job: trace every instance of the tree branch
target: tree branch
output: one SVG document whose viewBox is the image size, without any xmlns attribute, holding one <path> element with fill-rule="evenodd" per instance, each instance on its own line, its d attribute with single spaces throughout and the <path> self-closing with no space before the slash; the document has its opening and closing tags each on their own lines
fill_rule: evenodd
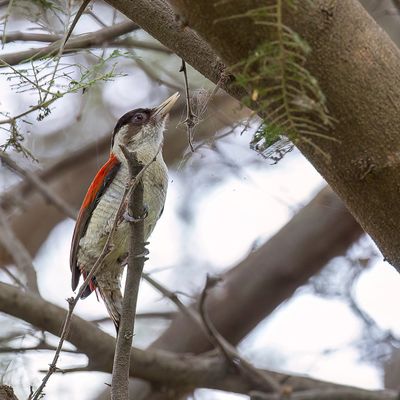
<svg viewBox="0 0 400 400">
<path fill-rule="evenodd" d="M 130 366 L 130 375 L 164 385 L 174 385 L 193 389 L 199 387 L 223 390 L 246 394 L 257 389 L 251 386 L 236 373 L 229 368 L 224 360 L 218 357 L 196 356 L 177 356 L 165 351 L 145 351 L 137 349 L 131 349 L 131 356 L 135 361 L 135 370 Z M 58 336 L 67 311 L 43 299 L 24 292 L 8 284 L 0 283 L 0 310 L 21 319 L 53 334 Z M 74 315 L 71 319 L 71 328 L 68 339 L 79 351 L 87 355 L 89 359 L 88 369 L 105 372 L 111 372 L 115 341 L 111 336 L 97 328 L 92 324 Z M 389 391 L 370 391 L 299 376 L 290 375 L 268 371 L 278 382 L 285 382 L 285 386 L 290 386 L 293 392 L 298 391 L 321 389 L 350 390 L 360 396 L 372 393 L 380 396 L 376 400 L 397 400 L 397 392 Z"/>
<path fill-rule="evenodd" d="M 382 393 L 360 393 L 351 389 L 318 389 L 314 390 L 309 390 L 302 392 L 293 393 L 287 398 L 293 400 L 382 400 Z M 282 400 L 282 395 L 260 393 L 255 392 L 250 394 L 250 400 Z"/>
<path fill-rule="evenodd" d="M 211 290 L 208 296 L 208 307 L 210 320 L 221 335 L 231 344 L 235 345 L 285 300 L 291 296 L 297 288 L 306 283 L 308 279 L 316 273 L 332 258 L 343 253 L 362 233 L 362 229 L 350 214 L 336 195 L 328 188 L 324 188 L 312 201 L 301 210 L 278 232 L 262 246 L 248 255 L 243 261 L 223 275 L 220 284 Z M 151 349 L 162 349 L 174 352 L 199 354 L 212 349 L 208 338 L 192 319 L 187 317 L 185 312 L 180 312 L 160 337 L 151 345 Z M 138 383 L 132 393 L 135 400 L 147 399 L 143 385 Z M 105 391 L 102 400 L 107 398 L 108 394 Z M 196 303 L 191 307 L 198 308 Z M 237 315 L 242 316 L 238 320 Z M 235 302 L 230 301 L 234 298 Z"/>
<path fill-rule="evenodd" d="M 205 330 L 203 325 L 200 317 L 197 312 L 190 307 L 187 307 L 179 298 L 176 293 L 174 293 L 150 276 L 151 275 L 143 272 L 143 279 L 145 280 L 152 286 L 173 303 L 174 303 L 180 312 L 184 315 L 190 318 L 200 329 Z M 206 334 L 206 331 L 203 332 Z"/>
<path fill-rule="evenodd" d="M 273 377 L 266 373 L 262 373 L 240 355 L 232 345 L 217 331 L 209 317 L 206 307 L 206 300 L 208 293 L 208 291 L 218 283 L 219 279 L 212 278 L 207 276 L 205 286 L 200 296 L 199 303 L 199 310 L 201 318 L 210 339 L 216 348 L 218 348 L 233 368 L 235 368 L 244 378 L 249 380 L 253 384 L 262 388 L 267 392 L 271 391 L 282 395 L 281 386 Z"/>
<path fill-rule="evenodd" d="M 108 3 L 117 9 L 139 25 L 151 35 L 167 47 L 209 79 L 215 83 L 219 82 L 221 77 L 225 77 L 225 65 L 219 58 L 214 50 L 191 29 L 183 27 L 176 15 L 165 0 L 152 0 L 151 6 L 147 0 L 138 0 L 134 2 L 127 0 L 107 0 Z M 230 90 L 231 94 L 235 93 L 239 99 L 246 93 L 237 87 Z M 226 89 L 229 79 L 227 75 L 221 88 Z"/>
<path fill-rule="evenodd" d="M 130 227 L 130 235 L 128 259 L 127 272 L 122 308 L 122 312 L 115 351 L 112 376 L 111 395 L 111 400 L 124 400 L 128 399 L 129 393 L 128 389 L 129 383 L 130 351 L 134 333 L 136 309 L 140 282 L 145 260 L 144 228 L 145 210 L 143 204 L 144 187 L 141 178 L 136 184 L 128 200 L 128 204 L 127 211 L 129 215 L 127 219 Z M 132 182 L 134 182 L 143 169 L 144 166 L 139 162 L 136 153 L 131 153 L 127 148 L 120 146 L 123 153 L 128 163 L 129 175 Z"/>
<path fill-rule="evenodd" d="M 400 233 L 395 222 L 400 220 L 400 211 L 398 207 L 398 190 L 400 179 L 398 172 L 400 140 L 397 129 L 400 124 L 400 114 L 396 99 L 400 98 L 399 73 L 400 53 L 394 44 L 356 0 L 319 0 L 311 2 L 302 2 L 294 13 L 284 9 L 283 23 L 304 38 L 312 49 L 305 68 L 317 78 L 328 101 L 328 109 L 337 121 L 329 134 L 334 141 L 313 137 L 313 145 L 299 144 L 300 149 L 343 200 L 365 229 L 375 241 L 387 260 L 400 269 Z M 184 0 L 174 1 L 174 5 L 189 27 L 182 29 L 174 17 L 174 13 L 163 0 L 154 0 L 151 5 L 145 0 L 108 0 L 109 3 L 136 22 L 213 82 L 217 82 L 224 68 L 216 53 L 220 55 L 228 66 L 236 65 L 248 57 L 257 47 L 271 37 L 268 26 L 257 24 L 249 17 L 237 18 L 247 11 L 265 6 L 262 0 L 220 2 L 216 4 L 214 0 L 195 2 Z M 244 97 L 237 85 L 225 85 L 226 90 L 240 100 Z M 200 39 L 190 28 L 194 29 L 206 40 Z M 324 154 L 328 154 L 332 162 L 327 162 Z M 323 153 L 314 150 L 317 145 Z M 354 25 L 359 28 L 354 32 Z"/>
<path fill-rule="evenodd" d="M 0 243 L 7 251 L 15 262 L 16 266 L 26 278 L 26 287 L 34 293 L 40 296 L 39 288 L 37 282 L 37 278 L 36 271 L 33 265 L 32 259 L 22 243 L 17 238 L 11 228 L 7 220 L 7 218 L 3 210 L 0 205 Z"/>
<path fill-rule="evenodd" d="M 235 267 L 224 274 L 219 285 L 211 290 L 208 296 L 208 306 L 210 317 L 218 332 L 232 344 L 236 344 L 280 304 L 294 293 L 297 288 L 306 283 L 308 279 L 319 271 L 332 258 L 344 253 L 347 249 L 363 232 L 339 199 L 329 188 L 324 188 L 282 228 L 262 246 L 251 253 Z M 176 352 L 186 352 L 201 353 L 210 349 L 210 343 L 199 330 L 197 326 L 181 312 L 159 339 L 154 342 L 154 348 L 161 348 Z M 175 338 L 182 330 L 186 333 L 178 342 Z M 235 298 L 235 302 L 228 302 L 230 298 Z M 241 314 L 240 319 L 234 317 Z"/>
<path fill-rule="evenodd" d="M 43 390 L 52 374 L 56 371 L 57 362 L 62 349 L 63 344 L 69 334 L 71 326 L 71 321 L 74 310 L 84 291 L 93 277 L 101 267 L 104 260 L 111 250 L 113 237 L 118 223 L 118 216 L 122 214 L 125 207 L 125 200 L 130 197 L 136 186 L 141 181 L 143 173 L 144 173 L 154 160 L 152 160 L 147 164 L 136 174 L 134 179 L 131 183 L 131 187 L 126 187 L 122 197 L 112 225 L 102 250 L 99 256 L 82 283 L 75 297 L 67 299 L 68 305 L 68 312 L 63 324 L 59 342 L 51 364 L 47 373 L 43 379 L 41 384 L 29 399 L 35 400 L 39 399 Z"/>
<path fill-rule="evenodd" d="M 77 211 L 73 209 L 66 203 L 64 199 L 58 196 L 52 191 L 50 189 L 46 183 L 36 174 L 19 166 L 14 160 L 12 160 L 8 154 L 0 150 L 0 160 L 4 163 L 11 169 L 23 177 L 43 195 L 45 199 L 55 206 L 63 213 L 70 218 L 75 219 L 77 214 Z"/>
<path fill-rule="evenodd" d="M 140 28 L 137 25 L 130 21 L 126 21 L 121 23 L 76 37 L 71 38 L 66 44 L 63 53 L 75 52 L 78 49 L 82 49 L 100 46 L 109 41 L 113 40 L 117 37 L 131 32 Z M 7 67 L 7 65 L 15 65 L 24 62 L 38 59 L 55 55 L 59 49 L 61 37 L 60 39 L 45 47 L 5 54 L 0 57 L 0 67 Z"/>
</svg>

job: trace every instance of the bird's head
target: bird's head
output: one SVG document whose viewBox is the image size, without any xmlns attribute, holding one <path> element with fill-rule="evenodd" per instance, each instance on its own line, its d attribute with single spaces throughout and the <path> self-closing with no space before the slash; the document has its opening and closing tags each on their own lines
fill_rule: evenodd
<svg viewBox="0 0 400 400">
<path fill-rule="evenodd" d="M 142 147 L 149 147 L 158 149 L 163 140 L 163 135 L 168 114 L 171 109 L 179 97 L 178 92 L 171 96 L 155 108 L 139 108 L 128 112 L 121 117 L 114 128 L 111 145 L 112 152 L 119 153 L 119 145 L 127 146 L 130 150 L 136 150 Z"/>
</svg>

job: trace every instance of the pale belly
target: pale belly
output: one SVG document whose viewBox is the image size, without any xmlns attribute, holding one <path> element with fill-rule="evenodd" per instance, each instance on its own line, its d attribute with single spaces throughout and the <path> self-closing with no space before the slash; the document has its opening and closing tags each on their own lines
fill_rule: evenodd
<svg viewBox="0 0 400 400">
<path fill-rule="evenodd" d="M 94 211 L 89 223 L 85 234 L 80 241 L 80 246 L 77 257 L 78 264 L 84 271 L 89 272 L 101 253 L 114 223 L 115 218 L 125 190 L 125 185 L 128 176 L 128 172 L 126 166 L 122 166 L 113 181 L 107 189 Z M 144 203 L 148 211 L 144 224 L 145 235 L 144 240 L 146 241 L 152 232 L 164 206 L 168 181 L 165 163 L 161 160 L 150 165 L 143 175 L 144 191 Z M 99 271 L 96 275 L 96 281 L 102 281 L 108 285 L 114 286 L 117 282 L 122 271 L 121 264 L 121 260 L 127 254 L 129 245 L 129 224 L 124 219 L 117 227 L 112 237 L 112 249 L 105 259 Z"/>
</svg>

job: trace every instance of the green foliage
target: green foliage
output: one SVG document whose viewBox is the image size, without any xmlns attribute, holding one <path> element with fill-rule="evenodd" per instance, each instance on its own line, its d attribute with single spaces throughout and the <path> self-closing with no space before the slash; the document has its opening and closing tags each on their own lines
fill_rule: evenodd
<svg viewBox="0 0 400 400">
<path fill-rule="evenodd" d="M 0 131 L 6 132 L 6 139 L 0 146 L 0 151 L 11 147 L 16 151 L 33 158 L 32 154 L 23 144 L 26 129 L 32 122 L 31 116 L 35 116 L 37 121 L 41 121 L 50 115 L 55 102 L 68 94 L 77 93 L 83 93 L 92 86 L 121 75 L 115 73 L 115 67 L 120 57 L 127 57 L 127 53 L 116 50 L 110 52 L 104 49 L 99 57 L 97 52 L 86 52 L 90 61 L 84 66 L 75 60 L 82 59 L 78 54 L 71 63 L 71 58 L 63 56 L 65 38 L 76 8 L 80 4 L 66 0 L 11 0 L 4 16 L 0 17 L 3 33 L 3 42 L 6 38 L 7 19 L 11 15 L 30 21 L 37 29 L 61 36 L 61 38 L 45 58 L 35 61 L 27 59 L 23 65 L 14 67 L 1 60 L 1 64 L 7 66 L 0 72 L 10 83 L 11 89 L 18 93 L 29 93 L 34 99 L 34 104 L 30 105 L 26 110 L 16 115 L 0 111 Z"/>
<path fill-rule="evenodd" d="M 8 66 L 9 71 L 3 73 L 11 83 L 11 88 L 18 93 L 30 92 L 37 95 L 37 104 L 31 107 L 27 110 L 15 116 L 11 117 L 8 113 L 0 112 L 0 114 L 6 119 L 0 120 L 0 129 L 8 133 L 8 137 L 4 144 L 0 145 L 0 150 L 5 150 L 10 147 L 26 156 L 33 157 L 27 148 L 23 146 L 24 135 L 19 128 L 18 122 L 31 123 L 27 118 L 28 115 L 35 113 L 37 121 L 41 121 L 51 114 L 51 106 L 58 100 L 66 95 L 80 92 L 84 93 L 87 89 L 101 82 L 107 81 L 112 79 L 116 76 L 115 69 L 118 57 L 125 56 L 120 51 L 114 50 L 110 55 L 102 57 L 97 57 L 97 62 L 89 66 L 73 63 L 64 62 L 57 58 L 52 59 L 39 62 L 32 62 L 29 68 Z"/>
<path fill-rule="evenodd" d="M 316 137 L 330 139 L 328 135 L 332 122 L 326 107 L 326 100 L 316 80 L 305 67 L 306 60 L 310 50 L 308 44 L 295 32 L 283 23 L 282 15 L 284 7 L 296 8 L 299 0 L 276 0 L 275 4 L 247 11 L 244 15 L 236 16 L 229 18 L 249 17 L 253 19 L 255 25 L 261 25 L 270 32 L 268 41 L 262 43 L 244 60 L 233 67 L 237 85 L 245 88 L 249 95 L 242 101 L 263 117 L 263 123 L 256 132 L 250 146 L 267 157 L 277 161 L 293 147 L 293 143 L 306 142 L 328 157 L 312 139 Z"/>
</svg>

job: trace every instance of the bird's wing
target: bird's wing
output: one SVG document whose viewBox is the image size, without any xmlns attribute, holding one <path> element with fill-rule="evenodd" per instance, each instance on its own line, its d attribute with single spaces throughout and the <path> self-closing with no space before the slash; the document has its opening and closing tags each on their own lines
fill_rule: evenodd
<svg viewBox="0 0 400 400">
<path fill-rule="evenodd" d="M 75 290 L 78 284 L 81 271 L 77 263 L 77 256 L 80 239 L 84 236 L 92 214 L 98 203 L 101 197 L 113 179 L 120 167 L 121 163 L 115 155 L 112 154 L 108 160 L 102 167 L 96 175 L 88 189 L 79 212 L 73 235 L 70 256 L 70 266 L 72 274 L 72 289 Z M 83 298 L 89 295 L 93 291 L 94 287 L 92 284 L 86 288 L 82 296 Z"/>
</svg>

